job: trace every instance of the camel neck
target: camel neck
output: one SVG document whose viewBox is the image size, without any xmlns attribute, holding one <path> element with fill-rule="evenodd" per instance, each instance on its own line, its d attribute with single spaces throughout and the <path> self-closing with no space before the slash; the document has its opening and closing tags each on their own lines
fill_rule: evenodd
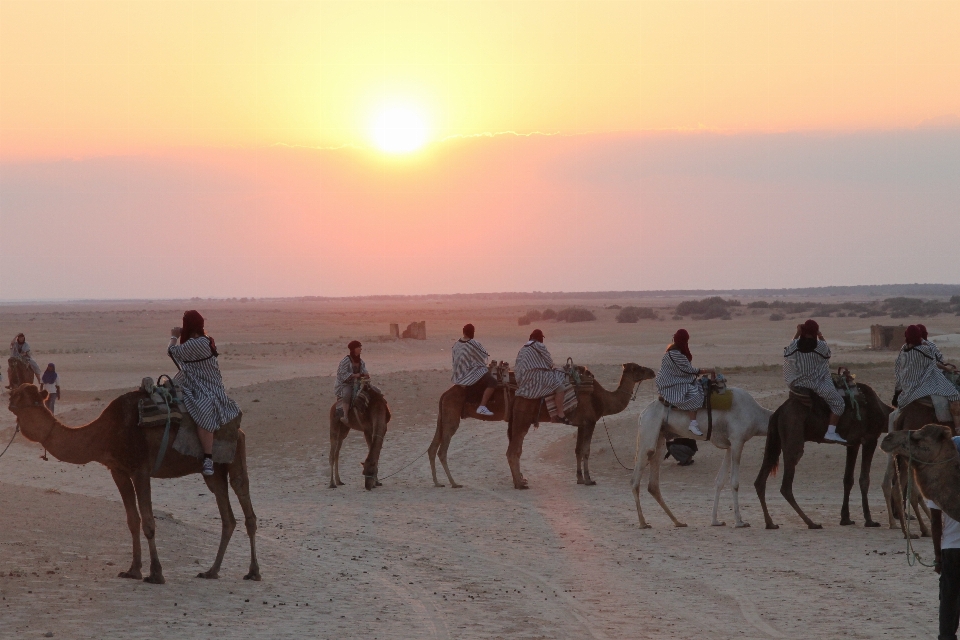
<svg viewBox="0 0 960 640">
<path fill-rule="evenodd" d="M 44 409 L 36 409 L 19 417 L 21 430 L 27 438 L 40 444 L 51 454 L 61 461 L 76 464 L 84 464 L 98 460 L 98 448 L 94 446 L 97 440 L 98 419 L 85 426 L 73 428 L 66 426 Z"/>
<path fill-rule="evenodd" d="M 634 383 L 632 384 L 625 372 L 621 377 L 617 388 L 612 391 L 608 391 L 595 382 L 596 385 L 599 390 L 598 394 L 602 403 L 602 415 L 610 415 L 622 412 L 629 404 L 632 395 Z"/>
</svg>

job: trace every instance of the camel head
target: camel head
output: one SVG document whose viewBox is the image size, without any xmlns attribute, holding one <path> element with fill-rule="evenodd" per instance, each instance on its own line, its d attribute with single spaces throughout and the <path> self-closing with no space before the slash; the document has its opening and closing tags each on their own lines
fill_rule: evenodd
<svg viewBox="0 0 960 640">
<path fill-rule="evenodd" d="M 36 420 L 23 419 L 30 417 L 43 417 L 52 418 L 52 415 L 43 403 L 49 395 L 47 391 L 38 389 L 35 385 L 23 383 L 11 391 L 8 409 L 16 415 L 18 423 L 25 437 L 33 441 L 37 441 L 41 438 L 40 434 L 35 433 Z"/>
<path fill-rule="evenodd" d="M 640 383 L 646 380 L 654 379 L 656 377 L 656 373 L 652 370 L 634 363 L 626 363 L 622 365 L 623 369 L 623 374 L 635 383 Z"/>
<path fill-rule="evenodd" d="M 920 429 L 912 431 L 900 431 L 888 434 L 881 442 L 880 448 L 885 452 L 906 457 L 911 456 L 916 460 L 923 462 L 931 462 L 956 457 L 957 453 L 952 437 L 952 430 L 948 427 L 935 424 L 928 424 Z"/>
</svg>

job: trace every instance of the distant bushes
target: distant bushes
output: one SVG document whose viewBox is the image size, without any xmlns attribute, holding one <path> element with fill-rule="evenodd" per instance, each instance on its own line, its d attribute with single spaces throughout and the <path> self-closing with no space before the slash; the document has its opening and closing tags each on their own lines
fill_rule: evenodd
<svg viewBox="0 0 960 640">
<path fill-rule="evenodd" d="M 719 318 L 730 319 L 729 308 L 742 306 L 739 300 L 727 300 L 716 296 L 697 301 L 688 301 L 682 302 L 675 308 L 675 316 L 692 316 L 693 319 L 698 320 Z"/>
<path fill-rule="evenodd" d="M 647 319 L 656 320 L 660 318 L 655 309 L 644 307 L 627 306 L 620 310 L 616 317 L 617 323 L 635 323 L 642 319 Z"/>
<path fill-rule="evenodd" d="M 746 306 L 752 309 L 767 308 L 771 305 L 765 301 L 755 301 L 747 304 Z"/>
<path fill-rule="evenodd" d="M 558 319 L 558 315 L 556 311 L 548 308 L 543 312 L 542 317 L 543 320 L 554 320 Z"/>
<path fill-rule="evenodd" d="M 774 313 L 773 313 L 769 316 L 769 320 L 774 321 L 781 321 L 785 319 L 785 315 L 781 313 L 777 312 Z"/>
<path fill-rule="evenodd" d="M 596 320 L 595 314 L 588 309 L 575 307 L 563 309 L 559 312 L 552 309 L 547 309 L 542 312 L 535 310 L 528 311 L 526 314 L 518 318 L 518 325 L 522 326 L 531 324 L 538 321 L 554 320 L 560 322 L 577 322 L 592 321 Z"/>
</svg>

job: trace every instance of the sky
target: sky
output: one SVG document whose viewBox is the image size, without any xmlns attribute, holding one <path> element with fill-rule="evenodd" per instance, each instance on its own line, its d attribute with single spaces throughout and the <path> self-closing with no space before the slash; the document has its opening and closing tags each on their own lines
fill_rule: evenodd
<svg viewBox="0 0 960 640">
<path fill-rule="evenodd" d="M 0 2 L 0 301 L 22 299 L 408 294 L 501 291 L 776 287 L 903 282 L 960 282 L 940 252 L 960 245 L 960 2 L 912 0 L 505 1 L 193 2 L 12 2 Z M 144 270 L 163 265 L 192 275 L 181 278 L 143 278 Z"/>
</svg>

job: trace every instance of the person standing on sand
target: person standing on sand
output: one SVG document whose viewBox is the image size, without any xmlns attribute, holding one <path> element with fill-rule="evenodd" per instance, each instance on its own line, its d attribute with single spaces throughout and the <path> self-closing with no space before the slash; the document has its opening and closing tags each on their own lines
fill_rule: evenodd
<svg viewBox="0 0 960 640">
<path fill-rule="evenodd" d="M 185 406 L 197 429 L 197 435 L 204 453 L 202 474 L 209 477 L 214 474 L 213 451 L 214 433 L 223 426 L 235 420 L 239 420 L 242 414 L 238 405 L 227 396 L 218 363 L 218 353 L 214 339 L 205 333 L 203 316 L 193 309 L 184 313 L 182 327 L 172 328 L 168 354 L 179 370 L 174 379 L 174 383 L 181 388 Z"/>
<path fill-rule="evenodd" d="M 10 342 L 10 357 L 19 359 L 27 364 L 34 372 L 38 380 L 43 376 L 38 364 L 32 357 L 30 345 L 26 342 L 24 333 L 20 333 Z"/>
<path fill-rule="evenodd" d="M 931 527 L 935 558 L 934 568 L 939 577 L 939 640 L 957 640 L 957 631 L 960 624 L 960 524 L 945 513 L 941 511 L 937 504 L 931 500 L 926 500 L 931 514 Z M 960 438 L 954 438 L 954 444 L 960 449 Z"/>
<path fill-rule="evenodd" d="M 816 321 L 808 319 L 805 323 L 798 325 L 793 341 L 784 350 L 784 362 L 783 367 L 784 377 L 788 387 L 804 388 L 812 391 L 824 400 L 829 405 L 831 412 L 828 425 L 828 430 L 824 437 L 826 441 L 842 444 L 847 444 L 845 440 L 836 433 L 837 424 L 845 409 L 845 400 L 833 384 L 830 368 L 831 351 L 824 338 Z"/>
<path fill-rule="evenodd" d="M 369 378 L 365 363 L 361 358 L 362 345 L 358 340 L 353 340 L 348 345 L 349 354 L 341 360 L 338 366 L 336 377 L 335 390 L 339 405 L 336 415 L 345 426 L 349 426 L 349 410 L 354 396 L 356 384 L 363 378 Z"/>
<path fill-rule="evenodd" d="M 521 347 L 516 359 L 515 371 L 518 388 L 516 392 L 517 396 L 530 399 L 539 399 L 554 393 L 558 421 L 565 424 L 571 424 L 564 411 L 564 387 L 567 381 L 567 375 L 562 371 L 555 368 L 551 355 L 543 343 L 545 336 L 539 328 L 530 333 L 529 340 Z"/>
<path fill-rule="evenodd" d="M 452 348 L 452 355 L 453 369 L 452 380 L 455 385 L 466 387 L 484 385 L 484 390 L 480 406 L 476 410 L 477 414 L 487 416 L 495 415 L 486 406 L 495 391 L 497 384 L 487 365 L 488 354 L 480 343 L 474 339 L 475 333 L 475 326 L 467 323 L 462 330 L 462 338 L 455 342 Z"/>
<path fill-rule="evenodd" d="M 48 392 L 48 396 L 44 403 L 51 413 L 54 413 L 55 405 L 56 400 L 60 400 L 61 394 L 60 381 L 59 376 L 56 371 L 54 363 L 49 363 L 41 378 L 42 389 Z"/>
<path fill-rule="evenodd" d="M 692 354 L 689 348 L 689 333 L 684 329 L 679 329 L 673 336 L 673 341 L 667 348 L 662 358 L 661 365 L 655 379 L 659 395 L 672 406 L 687 412 L 691 420 L 688 428 L 694 435 L 703 436 L 696 418 L 698 410 L 704 406 L 704 388 L 698 381 L 699 376 L 705 374 L 716 375 L 715 369 L 692 368 Z"/>
</svg>

